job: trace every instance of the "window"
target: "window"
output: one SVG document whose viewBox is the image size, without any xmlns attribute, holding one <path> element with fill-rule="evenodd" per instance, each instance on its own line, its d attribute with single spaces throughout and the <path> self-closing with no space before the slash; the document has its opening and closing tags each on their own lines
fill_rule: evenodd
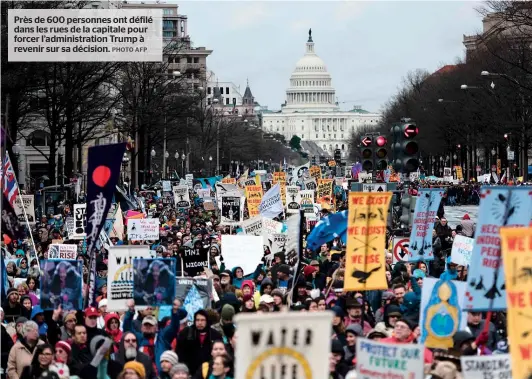
<svg viewBox="0 0 532 379">
<path fill-rule="evenodd" d="M 211 87 L 207 87 L 207 94 L 209 94 L 210 96 L 211 92 Z"/>
<path fill-rule="evenodd" d="M 211 105 L 212 98 L 207 98 L 207 104 L 210 105 Z"/>
<path fill-rule="evenodd" d="M 345 150 L 345 146 L 343 143 L 341 146 L 342 151 L 343 150 Z"/>
<path fill-rule="evenodd" d="M 49 134 L 43 131 L 39 130 L 38 130 L 36 131 L 35 131 L 29 135 L 26 141 L 26 145 L 29 146 L 48 146 L 49 144 L 49 138 L 50 138 Z"/>
<path fill-rule="evenodd" d="M 194 57 L 193 59 L 193 63 L 199 63 L 199 57 Z"/>
<path fill-rule="evenodd" d="M 164 9 L 163 14 L 166 15 L 171 15 L 173 14 L 173 10 L 171 9 Z"/>
<path fill-rule="evenodd" d="M 335 133 L 333 138 L 336 139 L 336 135 Z"/>
<path fill-rule="evenodd" d="M 171 31 L 163 31 L 163 37 L 170 38 L 172 38 L 174 35 L 175 34 Z"/>
<path fill-rule="evenodd" d="M 236 105 L 237 101 L 237 99 L 235 98 L 232 99 L 232 104 Z"/>
<path fill-rule="evenodd" d="M 316 139 L 320 138 L 319 137 L 318 133 L 317 135 L 316 133 Z"/>
<path fill-rule="evenodd" d="M 305 138 L 304 137 L 303 133 L 301 136 L 301 139 Z"/>
<path fill-rule="evenodd" d="M 98 9 L 99 7 L 99 5 L 97 4 L 92 4 L 92 8 L 94 9 Z"/>
<path fill-rule="evenodd" d="M 303 127 L 302 125 L 301 130 L 304 130 L 304 126 Z"/>
<path fill-rule="evenodd" d="M 226 87 L 226 94 L 229 94 L 230 93 L 229 88 L 230 87 Z"/>
<path fill-rule="evenodd" d="M 230 105 L 230 100 L 227 96 L 226 101 L 226 105 Z"/>
<path fill-rule="evenodd" d="M 219 87 L 221 95 L 222 93 L 223 95 L 223 87 Z"/>
</svg>

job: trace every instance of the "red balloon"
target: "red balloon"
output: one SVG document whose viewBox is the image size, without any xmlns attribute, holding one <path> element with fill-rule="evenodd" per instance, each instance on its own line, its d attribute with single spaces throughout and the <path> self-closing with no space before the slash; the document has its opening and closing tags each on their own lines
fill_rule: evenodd
<svg viewBox="0 0 532 379">
<path fill-rule="evenodd" d="M 104 188 L 107 183 L 109 180 L 111 175 L 111 171 L 107 166 L 101 165 L 96 168 L 93 172 L 92 179 L 94 183 L 98 186 Z"/>
</svg>

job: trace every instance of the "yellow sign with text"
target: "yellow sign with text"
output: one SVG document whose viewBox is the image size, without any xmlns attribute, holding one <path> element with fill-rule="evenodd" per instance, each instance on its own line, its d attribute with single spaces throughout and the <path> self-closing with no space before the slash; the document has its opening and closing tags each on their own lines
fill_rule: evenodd
<svg viewBox="0 0 532 379">
<path fill-rule="evenodd" d="M 309 168 L 309 175 L 317 181 L 320 179 L 321 179 L 322 174 L 321 173 L 321 168 L 318 166 L 314 165 Z"/>
<path fill-rule="evenodd" d="M 227 184 L 236 184 L 236 178 L 223 178 L 222 181 L 222 183 Z"/>
<path fill-rule="evenodd" d="M 250 219 L 260 214 L 259 209 L 263 194 L 262 186 L 252 185 L 247 185 L 245 188 L 245 192 L 247 203 L 248 213 Z"/>
<path fill-rule="evenodd" d="M 508 336 L 512 346 L 510 352 L 512 367 L 512 377 L 516 379 L 524 379 L 529 378 L 532 372 L 532 335 L 527 330 L 532 318 L 532 276 L 530 270 L 532 266 L 532 227 L 504 227 L 500 229 L 502 257 L 504 264 L 504 268 L 507 303 L 507 324 Z"/>
<path fill-rule="evenodd" d="M 386 270 L 384 248 L 385 249 L 387 219 L 388 209 L 392 196 L 391 192 L 378 193 L 350 192 L 349 196 L 345 277 L 344 282 L 344 291 L 351 291 L 388 289 L 385 272 Z"/>
<path fill-rule="evenodd" d="M 319 179 L 317 182 L 316 199 L 317 203 L 321 205 L 322 209 L 334 209 L 333 194 L 333 179 Z"/>
</svg>

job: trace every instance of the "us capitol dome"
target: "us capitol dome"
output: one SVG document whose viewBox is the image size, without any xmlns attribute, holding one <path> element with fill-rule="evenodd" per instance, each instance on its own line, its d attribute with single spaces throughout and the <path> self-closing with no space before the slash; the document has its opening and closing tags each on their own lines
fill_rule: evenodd
<svg viewBox="0 0 532 379">
<path fill-rule="evenodd" d="M 263 127 L 266 132 L 283 134 L 288 142 L 295 134 L 303 141 L 316 143 L 327 155 L 332 155 L 336 148 L 340 149 L 344 158 L 348 153 L 348 145 L 351 132 L 364 125 L 377 125 L 381 117 L 380 114 L 369 112 L 357 106 L 348 111 L 341 111 L 337 102 L 331 76 L 324 62 L 316 53 L 311 29 L 309 32 L 305 53 L 297 62 L 295 68 L 290 77 L 289 86 L 286 91 L 286 100 L 280 111 L 263 110 Z"/>
</svg>

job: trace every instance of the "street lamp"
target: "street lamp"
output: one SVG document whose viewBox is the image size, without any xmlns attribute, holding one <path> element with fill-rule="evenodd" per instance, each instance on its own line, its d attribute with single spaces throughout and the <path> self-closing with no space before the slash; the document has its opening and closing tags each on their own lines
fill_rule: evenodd
<svg viewBox="0 0 532 379">
<path fill-rule="evenodd" d="M 491 150 L 491 155 L 494 156 L 495 156 L 496 152 L 496 150 L 494 149 Z"/>
<path fill-rule="evenodd" d="M 212 156 L 209 156 L 209 176 L 211 173 L 211 168 L 212 158 L 213 160 Z"/>
</svg>

